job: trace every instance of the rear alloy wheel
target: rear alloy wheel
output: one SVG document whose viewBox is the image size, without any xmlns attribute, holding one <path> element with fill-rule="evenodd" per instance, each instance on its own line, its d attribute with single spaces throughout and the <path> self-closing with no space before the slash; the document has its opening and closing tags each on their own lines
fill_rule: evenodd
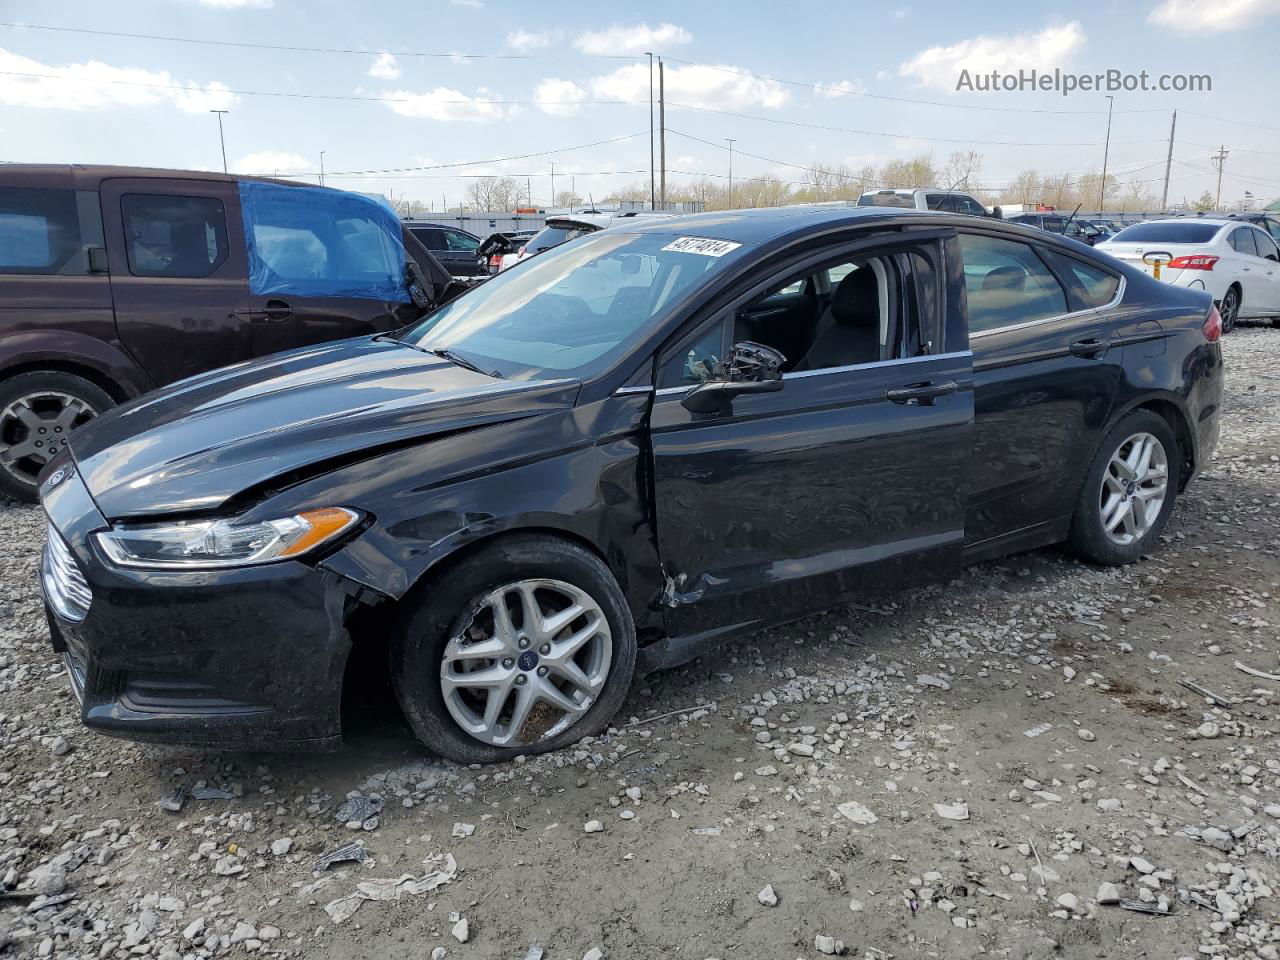
<svg viewBox="0 0 1280 960">
<path fill-rule="evenodd" d="M 1236 287 L 1231 286 L 1225 294 L 1221 302 L 1219 312 L 1221 317 L 1222 333 L 1226 334 L 1233 330 L 1237 322 L 1240 304 L 1240 295 Z"/>
<path fill-rule="evenodd" d="M 597 556 L 574 544 L 547 536 L 520 535 L 503 539 L 472 554 L 411 593 L 391 646 L 391 676 L 408 721 L 427 747 L 461 763 L 493 762 L 558 748 L 601 731 L 621 706 L 631 684 L 636 658 L 635 632 L 629 609 L 611 571 Z"/>
<path fill-rule="evenodd" d="M 18 375 L 0 385 L 0 492 L 33 504 L 37 499 L 36 480 L 43 467 L 65 449 L 71 432 L 115 404 L 109 396 L 94 384 L 78 376 L 59 372 L 37 372 Z"/>
<path fill-rule="evenodd" d="M 1175 501 L 1179 478 L 1179 447 L 1167 422 L 1152 411 L 1138 410 L 1123 419 L 1108 433 L 1086 477 L 1072 522 L 1070 543 L 1080 554 L 1099 563 L 1118 565 L 1135 561 L 1158 539 Z"/>
</svg>

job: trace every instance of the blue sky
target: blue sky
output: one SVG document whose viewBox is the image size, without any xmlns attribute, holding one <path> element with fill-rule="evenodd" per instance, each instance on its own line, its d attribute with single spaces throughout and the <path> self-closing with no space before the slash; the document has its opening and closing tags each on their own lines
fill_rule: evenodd
<svg viewBox="0 0 1280 960">
<path fill-rule="evenodd" d="M 1108 168 L 1122 180 L 1162 178 L 1171 110 L 1179 110 L 1170 201 L 1216 189 L 1209 155 L 1222 143 L 1228 150 L 1223 201 L 1280 196 L 1280 66 L 1263 52 L 1280 42 L 1280 0 L 1105 0 L 1096 4 L 884 2 L 835 4 L 650 2 L 641 11 L 633 4 L 448 0 L 362 4 L 324 0 L 122 0 L 116 3 L 0 1 L 0 22 L 353 52 L 292 51 L 190 43 L 0 26 L 0 160 L 129 164 L 214 169 L 222 167 L 213 107 L 224 108 L 228 164 L 241 172 L 315 175 L 322 150 L 329 184 L 399 194 L 435 204 L 458 202 L 468 181 L 458 174 L 529 176 L 535 201 L 549 198 L 551 161 L 581 195 L 648 179 L 647 49 L 665 54 L 668 73 L 668 162 L 673 180 L 728 172 L 724 138 L 736 138 L 735 175 L 773 174 L 798 182 L 804 165 L 820 161 L 861 166 L 930 151 L 941 164 L 952 150 L 971 149 L 983 154 L 981 180 L 997 187 L 1027 168 L 1049 173 L 1096 171 L 1101 165 L 1107 101 L 1100 93 L 956 93 L 959 70 L 1043 69 L 1211 74 L 1212 93 L 1118 93 Z M 461 167 L 442 166 L 525 154 L 541 155 Z M 503 59 L 449 57 L 449 53 L 500 55 Z M 391 175 L 359 172 L 421 167 Z M 636 134 L 625 141 L 563 150 Z"/>
</svg>

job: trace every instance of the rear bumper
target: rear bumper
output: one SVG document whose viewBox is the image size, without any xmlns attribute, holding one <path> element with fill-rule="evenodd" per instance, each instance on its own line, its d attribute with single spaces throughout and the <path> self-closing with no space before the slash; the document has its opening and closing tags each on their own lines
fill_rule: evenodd
<svg viewBox="0 0 1280 960">
<path fill-rule="evenodd" d="M 184 572 L 123 570 L 105 563 L 91 542 L 90 534 L 106 525 L 75 474 L 44 500 L 50 519 L 74 557 L 93 598 L 81 621 L 68 620 L 49 599 L 55 584 L 41 581 L 53 647 L 63 657 L 84 725 L 105 734 L 139 740 L 208 748 L 268 750 L 333 748 L 341 744 L 341 690 L 351 640 L 343 622 L 352 597 L 362 589 L 339 575 L 294 562 L 231 570 Z"/>
</svg>

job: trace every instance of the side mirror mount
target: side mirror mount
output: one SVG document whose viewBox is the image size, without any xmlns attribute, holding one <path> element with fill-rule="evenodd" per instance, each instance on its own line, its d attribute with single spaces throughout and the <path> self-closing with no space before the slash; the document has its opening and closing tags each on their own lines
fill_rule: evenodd
<svg viewBox="0 0 1280 960">
<path fill-rule="evenodd" d="M 998 205 L 993 206 L 991 216 L 996 219 L 1003 219 L 1003 214 L 1002 207 Z"/>
<path fill-rule="evenodd" d="M 733 398 L 740 395 L 780 391 L 784 387 L 780 369 L 786 359 L 782 353 L 765 345 L 744 340 L 734 345 L 716 371 L 717 377 L 694 388 L 682 399 L 682 405 L 692 413 L 711 415 L 727 415 L 731 413 Z"/>
</svg>

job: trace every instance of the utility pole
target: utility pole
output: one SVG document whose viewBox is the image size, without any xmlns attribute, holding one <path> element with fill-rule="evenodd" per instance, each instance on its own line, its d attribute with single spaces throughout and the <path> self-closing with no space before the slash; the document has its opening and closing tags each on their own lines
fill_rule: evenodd
<svg viewBox="0 0 1280 960">
<path fill-rule="evenodd" d="M 1221 205 L 1221 185 L 1223 170 L 1229 152 L 1225 150 L 1225 145 L 1220 145 L 1219 152 L 1211 157 L 1218 171 L 1217 186 L 1217 196 L 1215 202 L 1215 210 L 1220 209 Z"/>
<path fill-rule="evenodd" d="M 1099 206 L 1099 213 L 1103 209 L 1105 201 L 1106 180 L 1109 151 L 1109 141 L 1112 117 L 1112 111 L 1114 104 L 1114 97 L 1108 94 L 1107 98 L 1109 102 L 1108 111 L 1108 117 L 1105 143 L 1104 148 L 1104 159 L 1102 167 L 1102 174 L 1100 187 Z"/>
<path fill-rule="evenodd" d="M 656 209 L 656 190 L 654 156 L 654 109 L 653 66 L 653 55 L 650 51 L 647 55 L 649 59 L 649 132 L 650 162 L 651 210 Z"/>
<path fill-rule="evenodd" d="M 659 196 L 662 211 L 666 209 L 666 196 L 665 109 L 664 63 L 660 57 L 658 62 L 659 90 L 659 144 L 660 166 L 660 187 Z"/>
<path fill-rule="evenodd" d="M 224 110 L 212 110 L 208 111 L 217 115 L 222 159 L 224 170 L 224 174 L 228 173 L 228 168 L 226 156 L 224 135 L 223 130 L 222 116 L 230 111 Z"/>
<path fill-rule="evenodd" d="M 551 171 L 550 180 L 551 199 L 548 207 L 554 207 L 555 203 L 555 191 L 554 187 L 555 171 L 555 163 L 553 160 L 550 164 Z"/>
<path fill-rule="evenodd" d="M 1161 205 L 1161 210 L 1164 211 L 1167 207 L 1167 201 L 1171 168 L 1171 164 L 1176 126 L 1176 109 L 1173 113 L 1168 149 Z"/>
<path fill-rule="evenodd" d="M 733 146 L 736 141 L 734 138 L 726 138 L 729 145 L 728 174 L 728 208 L 733 210 Z"/>
<path fill-rule="evenodd" d="M 324 159 L 326 151 L 322 150 L 320 153 L 320 164 L 319 185 L 324 186 Z"/>
</svg>

